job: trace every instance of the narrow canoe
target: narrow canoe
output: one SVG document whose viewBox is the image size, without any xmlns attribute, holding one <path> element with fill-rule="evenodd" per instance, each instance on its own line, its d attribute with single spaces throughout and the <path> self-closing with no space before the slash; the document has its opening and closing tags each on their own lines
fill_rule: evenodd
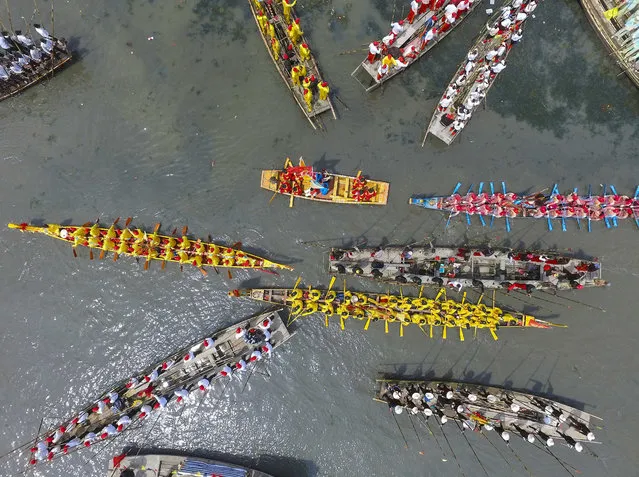
<svg viewBox="0 0 639 477">
<path fill-rule="evenodd" d="M 639 87 L 639 61 L 633 61 L 632 57 L 627 56 L 623 53 L 624 49 L 627 45 L 626 42 L 631 41 L 631 33 L 625 32 L 618 33 L 630 19 L 633 10 L 628 10 L 621 14 L 614 17 L 609 20 L 604 16 L 604 12 L 620 6 L 623 4 L 614 0 L 580 0 L 582 5 L 591 24 L 609 51 L 614 55 L 619 66 L 637 87 Z M 634 13 L 636 19 L 638 10 L 635 9 Z"/>
<path fill-rule="evenodd" d="M 449 29 L 440 33 L 422 48 L 423 37 L 427 30 L 434 28 L 440 31 L 445 19 L 444 12 L 445 7 L 449 4 L 451 0 L 446 0 L 438 10 L 434 11 L 429 10 L 420 15 L 416 16 L 412 24 L 405 21 L 405 28 L 395 39 L 391 48 L 385 48 L 382 53 L 388 53 L 388 49 L 397 54 L 396 58 L 403 56 L 408 64 L 406 68 L 394 68 L 379 80 L 377 78 L 378 72 L 383 56 L 375 59 L 371 65 L 366 57 L 351 75 L 369 93 L 411 66 L 438 44 L 458 26 L 463 22 L 482 0 L 475 0 L 469 8 L 461 15 L 457 19 Z M 414 59 L 409 59 L 406 55 L 411 52 L 413 46 L 418 53 Z M 379 43 L 384 45 L 380 38 Z"/>
<path fill-rule="evenodd" d="M 294 167 L 288 157 L 283 170 L 263 170 L 261 176 L 261 187 L 274 193 L 289 196 L 291 208 L 295 198 L 303 199 L 327 203 L 362 205 L 387 205 L 390 183 L 366 179 L 359 173 L 356 177 L 315 171 L 300 158 L 299 166 Z M 328 179 L 327 194 L 320 193 L 320 184 L 315 180 L 319 177 Z"/>
<path fill-rule="evenodd" d="M 271 2 L 259 2 L 263 12 L 275 29 L 275 33 L 280 46 L 280 52 L 276 59 L 271 46 L 271 37 L 260 28 L 256 7 L 253 0 L 248 0 L 252 15 L 264 44 L 282 79 L 288 87 L 294 99 L 314 129 L 322 128 L 317 118 L 322 112 L 331 111 L 334 119 L 338 119 L 329 93 L 327 100 L 320 100 L 317 91 L 313 93 L 312 111 L 309 111 L 304 99 L 303 87 L 293 84 L 290 70 L 294 64 L 304 64 L 307 72 L 307 77 L 315 76 L 318 85 L 323 81 L 321 73 L 311 50 L 310 59 L 302 62 L 298 46 L 304 43 L 309 44 L 304 35 L 298 44 L 292 44 L 287 33 L 288 26 L 285 20 L 282 9 L 281 2 L 277 1 Z M 291 68 L 287 68 L 287 63 L 281 58 L 284 53 L 288 53 Z M 291 9 L 291 18 L 293 22 L 297 19 L 294 9 Z M 287 45 L 292 45 L 292 50 L 287 49 Z"/>
<path fill-rule="evenodd" d="M 110 460 L 106 477 L 146 477 L 146 471 L 154 469 L 153 477 L 207 477 L 211 476 L 234 477 L 273 477 L 269 474 L 241 466 L 220 461 L 196 457 L 166 454 L 148 454 L 141 452 L 137 454 L 116 456 Z"/>
<path fill-rule="evenodd" d="M 597 443 L 593 431 L 595 425 L 594 420 L 602 420 L 597 416 L 545 397 L 498 387 L 452 381 L 410 381 L 387 379 L 377 380 L 378 387 L 374 400 L 387 404 L 396 414 L 421 415 L 428 421 L 434 420 L 437 427 L 449 421 L 457 422 L 457 426 L 453 425 L 454 433 L 463 428 L 488 432 L 495 430 L 500 439 L 507 443 L 513 435 L 521 437 L 528 443 L 534 444 L 537 439 L 545 446 L 550 447 L 558 443 L 565 444 L 578 452 L 582 452 L 584 448 L 582 443 Z"/>
<path fill-rule="evenodd" d="M 289 266 L 276 263 L 244 251 L 235 248 L 217 244 L 191 240 L 186 236 L 187 228 L 183 229 L 181 238 L 158 234 L 160 224 L 157 224 L 153 232 L 147 232 L 140 229 L 120 229 L 116 227 L 117 219 L 109 228 L 101 227 L 96 223 L 88 223 L 80 226 L 53 224 L 42 226 L 29 225 L 25 223 L 17 224 L 8 224 L 9 228 L 25 232 L 40 233 L 72 245 L 74 249 L 78 246 L 89 247 L 92 259 L 94 250 L 99 250 L 101 259 L 108 252 L 114 252 L 114 261 L 120 255 L 130 256 L 145 259 L 145 269 L 152 260 L 192 265 L 203 271 L 206 266 L 225 268 L 248 269 L 261 269 L 272 268 L 292 270 Z"/>
<path fill-rule="evenodd" d="M 566 232 L 568 220 L 575 220 L 581 230 L 581 219 L 586 222 L 588 231 L 591 231 L 591 222 L 603 221 L 607 228 L 617 228 L 619 220 L 633 219 L 639 228 L 639 185 L 636 189 L 634 196 L 619 195 L 613 185 L 602 185 L 603 190 L 601 195 L 592 195 L 590 186 L 587 195 L 579 195 L 577 187 L 565 194 L 560 194 L 558 184 L 554 185 L 549 196 L 543 193 L 546 190 L 527 195 L 520 195 L 506 190 L 506 184 L 502 182 L 502 192 L 495 193 L 492 181 L 490 187 L 490 194 L 481 192 L 484 183 L 480 183 L 478 194 L 472 193 L 472 186 L 464 197 L 457 193 L 461 183 L 457 184 L 451 196 L 411 197 L 408 204 L 432 210 L 438 210 L 449 213 L 448 220 L 463 213 L 469 226 L 471 222 L 471 216 L 479 216 L 483 226 L 487 225 L 484 217 L 490 217 L 490 226 L 496 217 L 505 219 L 506 229 L 510 232 L 510 220 L 517 218 L 532 218 L 546 220 L 549 230 L 553 231 L 553 220 L 560 221 L 562 230 Z M 611 193 L 605 192 L 609 188 Z"/>
<path fill-rule="evenodd" d="M 21 80 L 9 83 L 0 79 L 0 101 L 15 95 L 34 85 L 47 77 L 51 77 L 60 69 L 72 60 L 72 55 L 63 39 L 60 40 L 62 48 L 56 48 L 54 56 L 49 59 L 44 59 L 41 63 L 37 65 L 30 71 L 21 76 Z"/>
<path fill-rule="evenodd" d="M 487 329 L 495 340 L 499 339 L 495 331 L 500 328 L 538 328 L 565 327 L 519 313 L 511 313 L 494 306 L 489 308 L 481 302 L 482 298 L 476 303 L 467 302 L 465 292 L 461 303 L 447 298 L 445 289 L 440 290 L 435 299 L 413 297 L 401 295 L 351 292 L 347 290 L 320 290 L 310 287 L 286 289 L 254 289 L 234 290 L 229 292 L 229 296 L 242 297 L 273 304 L 291 307 L 291 320 L 318 313 L 324 314 L 327 327 L 329 317 L 334 315 L 339 316 L 341 328 L 345 328 L 345 320 L 349 318 L 365 321 L 364 331 L 368 329 L 371 321 L 384 321 L 386 334 L 390 323 L 398 322 L 401 337 L 405 327 L 412 324 L 417 326 L 432 339 L 434 326 L 442 328 L 442 338 L 447 339 L 447 329 L 458 329 L 460 341 L 465 341 L 463 330 L 473 330 L 476 335 L 477 329 Z M 429 332 L 424 331 L 424 327 L 429 327 Z"/>
<path fill-rule="evenodd" d="M 232 374 L 244 373 L 262 360 L 268 362 L 273 351 L 292 337 L 277 309 L 247 319 L 226 328 L 205 336 L 148 367 L 131 377 L 113 385 L 101 396 L 91 401 L 76 412 L 39 435 L 31 452 L 31 465 L 43 464 L 71 452 L 112 439 L 131 428 L 137 428 L 175 401 L 177 406 L 193 403 L 194 399 L 200 401 L 209 388 L 218 380 L 230 380 Z M 180 392 L 185 389 L 188 395 L 181 398 L 175 391 Z M 206 387 L 200 382 L 204 377 L 211 385 Z M 128 417 L 127 422 L 123 423 L 124 416 Z"/>
<path fill-rule="evenodd" d="M 388 283 L 463 288 L 520 290 L 530 293 L 534 290 L 551 291 L 606 286 L 607 282 L 601 278 L 601 266 L 599 262 L 576 258 L 549 251 L 530 251 L 485 247 L 481 248 L 428 246 L 424 247 L 411 247 L 391 246 L 389 247 L 346 249 L 333 248 L 329 253 L 328 261 L 329 273 L 361 276 L 375 279 Z"/>
<path fill-rule="evenodd" d="M 450 88 L 454 86 L 460 77 L 465 76 L 465 81 L 459 87 L 448 106 L 440 109 L 440 104 L 436 107 L 423 139 L 422 148 L 425 144 L 428 134 L 432 134 L 447 144 L 449 146 L 460 133 L 454 131 L 452 124 L 457 117 L 458 108 L 470 104 L 471 95 L 479 94 L 480 98 L 475 100 L 472 107 L 465 106 L 471 114 L 476 114 L 478 106 L 483 102 L 490 89 L 499 75 L 491 72 L 485 59 L 487 53 L 491 50 L 498 50 L 501 44 L 505 43 L 505 48 L 500 56 L 495 57 L 495 62 L 507 59 L 511 49 L 516 43 L 511 41 L 511 35 L 518 28 L 523 29 L 524 21 L 519 22 L 515 20 L 517 14 L 522 12 L 529 2 L 524 2 L 519 9 L 513 9 L 510 18 L 512 22 L 511 28 L 494 36 L 491 35 L 488 28 L 484 27 L 473 45 L 455 73 L 441 98 L 440 102 L 448 95 Z M 502 20 L 502 9 L 497 9 L 486 25 L 496 29 Z M 477 49 L 477 58 L 469 63 L 468 56 Z M 510 7 L 513 0 L 509 0 L 503 8 Z M 465 71 L 471 64 L 474 65 L 470 71 Z M 482 82 L 487 79 L 487 86 Z M 463 122 L 467 124 L 470 118 Z"/>
</svg>

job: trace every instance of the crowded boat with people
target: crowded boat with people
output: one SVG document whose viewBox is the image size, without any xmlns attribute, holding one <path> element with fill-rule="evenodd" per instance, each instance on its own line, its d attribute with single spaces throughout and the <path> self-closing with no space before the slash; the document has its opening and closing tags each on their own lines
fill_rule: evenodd
<svg viewBox="0 0 639 477">
<path fill-rule="evenodd" d="M 265 46 L 280 75 L 290 90 L 296 102 L 314 129 L 324 129 L 319 116 L 323 112 L 330 111 L 336 120 L 337 116 L 331 98 L 329 84 L 323 79 L 317 63 L 302 29 L 300 19 L 293 8 L 298 0 L 285 0 L 279 1 L 265 0 L 248 0 L 251 11 Z"/>
<path fill-rule="evenodd" d="M 491 217 L 491 225 L 494 218 L 505 218 L 508 231 L 510 228 L 509 219 L 524 217 L 542 219 L 546 219 L 550 230 L 553 229 L 552 220 L 557 219 L 561 221 L 562 230 L 566 231 L 566 219 L 575 219 L 580 228 L 580 220 L 586 220 L 590 231 L 592 221 L 603 221 L 607 228 L 619 226 L 617 220 L 633 218 L 639 227 L 639 186 L 636 190 L 634 196 L 619 195 L 613 185 L 602 185 L 603 189 L 601 195 L 592 195 L 589 187 L 588 195 L 579 195 L 577 188 L 565 194 L 559 194 L 558 184 L 554 185 L 551 193 L 547 195 L 542 191 L 527 195 L 520 195 L 506 190 L 505 182 L 502 182 L 502 192 L 495 192 L 494 185 L 490 182 L 490 193 L 484 192 L 482 182 L 477 193 L 473 192 L 471 188 L 464 196 L 458 193 L 461 183 L 457 184 L 451 196 L 413 197 L 409 199 L 409 204 L 425 208 L 449 212 L 449 219 L 460 214 L 465 214 L 470 225 L 470 216 L 477 215 L 485 226 L 484 217 Z M 607 193 L 608 187 L 611 193 Z"/>
<path fill-rule="evenodd" d="M 217 244 L 203 241 L 201 239 L 193 240 L 187 236 L 188 226 L 183 227 L 181 237 L 176 235 L 177 227 L 170 236 L 159 234 L 160 224 L 156 224 L 151 233 L 138 228 L 129 228 L 132 218 L 127 218 L 124 229 L 118 228 L 119 217 L 108 228 L 100 226 L 99 221 L 86 223 L 80 226 L 74 225 L 49 224 L 45 226 L 9 223 L 8 227 L 22 232 L 39 233 L 63 241 L 72 246 L 74 256 L 77 256 L 76 248 L 80 246 L 89 248 L 89 258 L 94 259 L 93 250 L 100 251 L 99 258 L 103 259 L 108 252 L 113 253 L 113 260 L 116 261 L 120 255 L 145 259 L 144 268 L 147 270 L 152 260 L 161 261 L 163 269 L 167 261 L 182 265 L 193 265 L 206 275 L 205 267 L 266 270 L 264 269 L 276 269 L 293 270 L 290 266 L 277 263 L 239 249 L 240 241 L 231 247 Z"/>
<path fill-rule="evenodd" d="M 451 288 L 457 291 L 464 289 L 503 289 L 508 292 L 517 290 L 530 294 L 537 291 L 555 292 L 559 290 L 576 290 L 585 288 L 607 286 L 607 282 L 601 278 L 601 264 L 596 260 L 589 260 L 564 255 L 551 251 L 515 250 L 506 248 L 480 247 L 451 247 L 431 246 L 388 246 L 372 248 L 332 248 L 328 255 L 328 270 L 330 274 L 353 275 L 376 279 L 386 283 L 422 285 Z"/>
<path fill-rule="evenodd" d="M 413 64 L 440 42 L 473 11 L 483 0 L 412 0 L 409 5 L 407 17 L 398 21 L 392 20 L 390 32 L 378 41 L 374 41 L 368 45 L 368 55 L 351 75 L 369 92 L 380 86 Z"/>
<path fill-rule="evenodd" d="M 32 24 L 38 35 L 35 39 L 28 31 L 16 30 L 11 33 L 3 30 L 0 34 L 0 47 L 2 51 L 0 55 L 0 101 L 10 97 L 37 83 L 44 78 L 52 76 L 55 72 L 72 59 L 72 55 L 64 38 L 56 38 L 49 33 L 46 28 L 39 24 Z"/>
<path fill-rule="evenodd" d="M 114 385 L 99 397 L 91 401 L 78 411 L 37 436 L 31 450 L 30 465 L 36 465 L 51 461 L 80 449 L 95 446 L 140 426 L 151 419 L 158 419 L 161 412 L 168 407 L 180 408 L 197 400 L 202 400 L 217 381 L 223 380 L 228 383 L 237 375 L 242 380 L 262 362 L 268 361 L 275 349 L 290 339 L 292 335 L 283 321 L 278 308 L 241 321 L 229 327 L 207 335 L 148 367 L 131 377 Z"/>
<path fill-rule="evenodd" d="M 232 297 L 243 297 L 272 304 L 290 307 L 291 323 L 299 318 L 316 314 L 324 314 L 326 327 L 331 316 L 338 316 L 341 329 L 345 330 L 345 321 L 350 318 L 365 321 L 364 330 L 368 330 L 371 322 L 382 321 L 388 334 L 390 322 L 399 324 L 399 335 L 403 336 L 405 326 L 415 325 L 426 335 L 433 339 L 434 327 L 442 328 L 442 339 L 447 339 L 447 329 L 458 330 L 460 342 L 465 340 L 464 330 L 472 330 L 476 338 L 477 330 L 488 330 L 495 341 L 498 337 L 496 331 L 501 328 L 532 328 L 549 329 L 553 327 L 566 327 L 520 313 L 507 311 L 495 306 L 493 297 L 492 307 L 482 303 L 483 295 L 474 303 L 467 301 L 465 291 L 460 302 L 448 298 L 445 288 L 440 289 L 436 297 L 431 299 L 422 296 L 423 288 L 416 297 L 388 293 L 384 294 L 351 291 L 346 289 L 346 283 L 342 290 L 333 290 L 334 276 L 327 290 L 312 288 L 299 288 L 300 278 L 292 289 L 254 289 L 232 290 L 228 295 Z"/>
<path fill-rule="evenodd" d="M 423 147 L 429 133 L 450 145 L 459 134 L 485 99 L 488 92 L 498 76 L 506 67 L 506 60 L 513 46 L 522 40 L 524 23 L 535 10 L 537 6 L 537 0 L 509 0 L 499 9 L 495 11 L 462 62 L 442 96 L 430 121 L 422 142 Z"/>
<path fill-rule="evenodd" d="M 386 205 L 389 191 L 389 183 L 368 179 L 359 172 L 356 176 L 348 176 L 330 173 L 324 169 L 317 171 L 311 166 L 307 166 L 304 160 L 300 157 L 298 166 L 294 166 L 288 157 L 282 170 L 263 170 L 261 176 L 261 187 L 274 193 L 272 199 L 278 194 L 290 196 L 289 206 L 293 206 L 294 199 L 298 198 L 321 202 L 362 205 Z"/>
<path fill-rule="evenodd" d="M 537 395 L 494 386 L 453 381 L 414 381 L 387 379 L 378 379 L 374 400 L 386 404 L 394 415 L 406 414 L 410 418 L 421 419 L 433 435 L 430 425 L 431 421 L 444 435 L 448 427 L 469 435 L 482 435 L 487 439 L 494 434 L 498 436 L 496 440 L 508 446 L 512 438 L 520 438 L 528 444 L 535 445 L 538 441 L 548 452 L 554 445 L 563 445 L 579 453 L 586 449 L 585 445 L 598 444 L 594 431 L 600 418 L 594 415 L 550 398 Z"/>
</svg>

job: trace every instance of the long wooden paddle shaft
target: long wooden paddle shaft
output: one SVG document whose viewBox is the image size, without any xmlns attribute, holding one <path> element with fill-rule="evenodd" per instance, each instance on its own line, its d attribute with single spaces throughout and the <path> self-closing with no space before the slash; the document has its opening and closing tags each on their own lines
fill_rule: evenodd
<svg viewBox="0 0 639 477">
<path fill-rule="evenodd" d="M 487 471 L 483 464 L 480 460 L 477 454 L 467 438 L 466 434 L 460 424 L 459 424 L 456 419 L 455 422 L 457 426 L 462 434 L 464 438 L 477 460 L 481 467 L 484 471 L 487 477 L 491 477 L 490 476 Z"/>
<path fill-rule="evenodd" d="M 409 447 L 408 443 L 400 426 L 396 417 L 395 413 L 393 409 L 390 409 L 391 414 L 392 414 L 398 429 L 405 443 L 405 448 L 408 449 Z"/>
</svg>

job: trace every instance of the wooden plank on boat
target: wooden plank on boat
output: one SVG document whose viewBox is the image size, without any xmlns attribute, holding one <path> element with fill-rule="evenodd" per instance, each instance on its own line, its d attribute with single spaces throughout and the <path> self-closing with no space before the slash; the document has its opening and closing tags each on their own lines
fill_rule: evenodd
<svg viewBox="0 0 639 477">
<path fill-rule="evenodd" d="M 440 29 L 444 20 L 444 9 L 451 2 L 447 0 L 437 12 L 428 11 L 414 19 L 413 24 L 405 23 L 406 27 L 394 41 L 391 47 L 400 49 L 402 55 L 410 51 L 413 45 L 418 52 L 416 58 L 412 60 L 405 58 L 408 64 L 406 68 L 399 69 L 395 68 L 379 80 L 377 78 L 378 72 L 381 62 L 381 56 L 371 64 L 366 57 L 351 74 L 368 92 L 372 91 L 408 68 L 437 45 L 468 17 L 473 10 L 480 4 L 482 0 L 476 0 L 456 21 L 453 26 L 433 39 L 422 49 L 422 38 L 427 27 Z M 361 82 L 359 72 L 363 70 L 368 76 Z M 432 22 L 433 16 L 439 20 Z"/>
<path fill-rule="evenodd" d="M 318 125 L 314 118 L 322 113 L 330 110 L 336 120 L 337 119 L 330 93 L 327 100 L 320 100 L 316 91 L 314 95 L 314 101 L 310 112 L 304 100 L 303 87 L 294 85 L 290 73 L 287 69 L 280 55 L 275 58 L 267 35 L 261 30 L 257 16 L 257 12 L 252 0 L 248 0 L 249 5 L 259 33 L 267 50 L 269 55 L 282 79 L 290 90 L 293 97 L 313 128 L 317 129 Z M 285 48 L 290 42 L 287 33 L 287 28 L 280 2 L 263 3 L 264 13 L 273 24 L 275 28 L 276 35 L 280 44 L 280 53 L 287 52 L 292 63 L 301 63 L 298 45 L 293 45 L 293 53 Z M 318 83 L 324 81 L 311 49 L 310 59 L 303 62 L 307 71 L 307 76 L 315 75 Z M 294 11 L 290 11 L 293 22 L 297 17 Z M 304 35 L 299 44 L 308 43 Z"/>
<path fill-rule="evenodd" d="M 609 20 L 605 18 L 604 12 L 618 6 L 620 6 L 612 0 L 580 0 L 589 21 L 608 50 L 615 55 L 616 60 L 622 70 L 639 89 L 639 64 L 634 65 L 622 56 L 622 42 L 630 38 L 630 33 L 616 37 L 612 36 L 621 29 L 628 18 L 627 14 Z"/>
</svg>

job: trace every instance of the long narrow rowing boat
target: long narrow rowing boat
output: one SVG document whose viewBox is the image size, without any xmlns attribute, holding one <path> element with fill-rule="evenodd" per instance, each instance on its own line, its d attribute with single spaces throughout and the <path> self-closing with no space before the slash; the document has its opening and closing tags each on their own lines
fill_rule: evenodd
<svg viewBox="0 0 639 477">
<path fill-rule="evenodd" d="M 290 207 L 292 207 L 294 199 L 298 198 L 321 202 L 361 205 L 386 205 L 389 191 L 389 183 L 366 179 L 359 173 L 355 177 L 315 171 L 312 166 L 307 166 L 301 157 L 299 161 L 299 166 L 294 166 L 288 157 L 283 170 L 263 170 L 261 176 L 261 187 L 277 194 L 290 196 Z"/>
<path fill-rule="evenodd" d="M 153 477 L 273 477 L 268 474 L 241 466 L 220 461 L 190 456 L 163 454 L 143 453 L 115 456 L 110 462 L 107 470 L 106 477 L 146 477 L 147 472 L 153 472 Z"/>
<path fill-rule="evenodd" d="M 377 379 L 378 387 L 374 400 L 387 404 L 397 415 L 405 412 L 409 415 L 423 417 L 427 421 L 434 420 L 437 426 L 442 426 L 449 421 L 455 422 L 458 430 L 490 431 L 495 430 L 503 441 L 507 444 L 513 434 L 532 444 L 538 439 L 548 448 L 560 442 L 579 452 L 583 452 L 583 443 L 595 443 L 594 420 L 601 418 L 554 400 L 527 393 L 504 389 L 499 387 L 450 381 L 410 381 Z"/>
<path fill-rule="evenodd" d="M 603 185 L 602 195 L 592 195 L 590 188 L 587 196 L 579 196 L 577 188 L 565 194 L 560 194 L 556 183 L 550 195 L 545 195 L 542 191 L 529 195 L 520 195 L 507 191 L 505 183 L 501 182 L 502 192 L 495 193 L 494 184 L 490 182 L 490 194 L 483 191 L 484 182 L 479 184 L 478 192 L 474 194 L 472 184 L 465 196 L 458 194 L 461 184 L 457 184 L 451 196 L 413 197 L 409 199 L 409 204 L 428 209 L 439 210 L 449 213 L 447 227 L 451 218 L 463 213 L 469 226 L 471 222 L 471 216 L 478 215 L 483 226 L 487 225 L 483 217 L 490 217 L 491 227 L 495 218 L 505 218 L 506 228 L 510 231 L 510 219 L 525 217 L 547 220 L 549 230 L 553 230 L 552 220 L 560 220 L 562 229 L 566 232 L 566 222 L 570 219 L 576 220 L 578 227 L 581 228 L 581 220 L 587 221 L 587 229 L 591 231 L 591 221 L 603 221 L 607 228 L 617 228 L 619 219 L 633 218 L 639 228 L 639 185 L 632 197 L 619 195 L 613 185 Z M 608 187 L 611 193 L 607 193 Z"/>
<path fill-rule="evenodd" d="M 412 324 L 418 326 L 424 333 L 433 339 L 433 327 L 442 327 L 442 338 L 447 339 L 447 329 L 458 329 L 461 342 L 465 340 L 463 329 L 473 329 L 476 335 L 477 329 L 487 329 L 495 340 L 499 339 L 495 331 L 501 327 L 508 328 L 539 328 L 548 329 L 555 326 L 564 327 L 519 313 L 510 313 L 494 306 L 488 307 L 482 303 L 483 294 L 476 303 L 467 302 L 465 292 L 460 303 L 446 297 L 446 289 L 441 289 L 434 300 L 422 297 L 421 290 L 418 297 L 409 297 L 401 295 L 352 292 L 345 289 L 336 291 L 329 286 L 329 290 L 295 288 L 289 289 L 254 289 L 234 290 L 229 292 L 229 296 L 244 297 L 263 302 L 291 307 L 291 320 L 319 313 L 324 314 L 326 327 L 328 324 L 328 318 L 334 315 L 339 316 L 341 329 L 345 329 L 345 320 L 349 318 L 365 321 L 364 330 L 367 330 L 371 322 L 382 320 L 385 325 L 385 332 L 389 333 L 389 323 L 399 323 L 400 337 L 404 332 L 404 327 Z M 429 327 L 428 334 L 423 328 Z"/>
<path fill-rule="evenodd" d="M 469 0 L 467 8 L 457 14 L 456 20 L 451 24 L 446 22 L 445 10 L 448 5 L 457 3 L 449 0 L 441 1 L 430 1 L 424 0 L 420 9 L 421 13 L 414 16 L 413 22 L 409 24 L 409 19 L 403 20 L 403 30 L 398 35 L 394 35 L 392 31 L 388 36 L 372 44 L 369 48 L 382 50 L 371 60 L 371 56 L 363 60 L 351 75 L 369 92 L 375 89 L 400 73 L 413 64 L 443 40 L 456 27 L 463 22 L 482 0 Z M 408 66 L 403 66 L 398 63 L 384 75 L 380 69 L 382 65 L 382 60 L 390 53 L 396 62 L 398 58 L 403 57 Z M 427 40 L 426 35 L 433 38 Z"/>
<path fill-rule="evenodd" d="M 523 25 L 527 17 L 536 8 L 536 0 L 529 0 L 523 3 L 519 0 L 509 0 L 503 7 L 495 12 L 460 65 L 444 93 L 434 112 L 423 139 L 422 148 L 425 144 L 428 134 L 432 134 L 449 145 L 456 138 L 485 98 L 500 72 L 505 68 L 505 61 L 512 47 L 521 40 Z M 513 6 L 519 3 L 519 7 Z"/>
<path fill-rule="evenodd" d="M 597 33 L 607 48 L 615 57 L 620 67 L 636 86 L 639 87 L 639 3 L 630 1 L 602 0 L 580 0 L 590 22 Z"/>
<path fill-rule="evenodd" d="M 25 232 L 40 233 L 72 245 L 75 256 L 75 247 L 82 246 L 90 248 L 90 257 L 93 258 L 93 250 L 99 250 L 101 259 L 108 252 L 113 252 L 114 261 L 121 255 L 145 259 L 145 270 L 152 260 L 162 261 L 162 268 L 166 262 L 193 265 L 205 274 L 204 267 L 210 266 L 223 268 L 262 269 L 272 268 L 292 270 L 289 266 L 276 263 L 244 251 L 231 247 L 189 239 L 187 235 L 187 227 L 183 228 L 181 237 L 176 237 L 158 234 L 160 223 L 156 224 L 152 233 L 137 229 L 129 229 L 129 218 L 124 229 L 117 228 L 118 219 L 108 228 L 100 227 L 98 223 L 87 223 L 80 226 L 53 224 L 42 226 L 29 225 L 25 223 L 17 224 L 10 223 L 7 227 Z"/>
<path fill-rule="evenodd" d="M 329 273 L 351 275 L 372 278 L 388 283 L 448 287 L 458 289 L 466 288 L 520 290 L 530 293 L 534 290 L 551 291 L 606 286 L 607 282 L 601 278 L 601 266 L 599 262 L 566 256 L 550 251 L 530 251 L 485 247 L 481 248 L 428 246 L 424 247 L 392 247 L 345 249 L 332 248 L 329 254 Z"/>
<path fill-rule="evenodd" d="M 3 45 L 3 51 L 6 56 L 0 62 L 0 101 L 4 100 L 21 92 L 48 77 L 52 77 L 56 72 L 72 60 L 72 55 L 65 40 L 49 38 L 52 43 L 45 45 L 50 49 L 50 53 L 43 49 L 38 47 L 29 35 L 18 32 L 4 38 Z M 18 39 L 18 34 L 21 39 L 26 38 L 22 44 Z M 25 45 L 31 41 L 31 48 Z"/>
<path fill-rule="evenodd" d="M 251 11 L 259 32 L 266 48 L 281 77 L 291 92 L 296 102 L 313 128 L 317 129 L 319 124 L 316 120 L 320 114 L 330 110 L 335 120 L 337 118 L 330 94 L 324 99 L 320 98 L 318 87 L 323 81 L 322 76 L 316 61 L 310 49 L 306 60 L 301 49 L 304 44 L 308 48 L 308 42 L 302 33 L 298 41 L 292 42 L 288 32 L 289 25 L 299 25 L 299 20 L 293 8 L 290 9 L 290 20 L 288 24 L 280 2 L 273 1 L 248 0 Z M 303 79 L 314 77 L 310 89 L 312 95 L 311 105 L 307 104 L 304 93 Z M 296 82 L 292 75 L 292 67 L 303 66 L 306 74 L 300 76 Z M 288 59 L 284 59 L 283 54 L 288 55 Z M 263 27 L 260 22 L 264 23 Z"/>
<path fill-rule="evenodd" d="M 188 403 L 191 394 L 203 396 L 216 380 L 230 379 L 233 374 L 243 373 L 263 359 L 267 360 L 273 350 L 290 339 L 291 335 L 282 320 L 279 311 L 275 310 L 258 315 L 204 337 L 173 353 L 163 360 L 155 363 L 128 379 L 115 384 L 105 393 L 36 438 L 36 444 L 31 449 L 30 464 L 35 465 L 50 461 L 81 448 L 107 441 L 125 432 L 128 427 L 135 428 L 145 420 L 165 408 L 174 398 L 178 405 Z"/>
</svg>

